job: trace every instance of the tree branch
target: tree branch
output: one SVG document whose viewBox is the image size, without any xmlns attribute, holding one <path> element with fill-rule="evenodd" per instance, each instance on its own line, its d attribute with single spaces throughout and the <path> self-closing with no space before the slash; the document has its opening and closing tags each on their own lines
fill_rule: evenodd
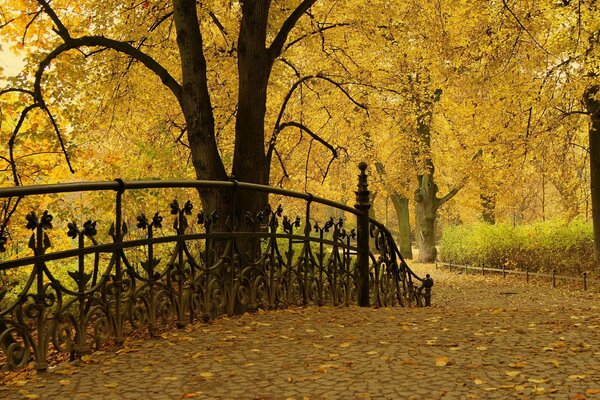
<svg viewBox="0 0 600 400">
<path fill-rule="evenodd" d="M 107 38 L 100 36 L 86 36 L 78 38 L 70 38 L 47 55 L 40 63 L 35 75 L 34 88 L 35 100 L 43 102 L 43 98 L 41 94 L 41 82 L 44 71 L 52 61 L 64 52 L 82 47 L 105 47 L 130 56 L 140 62 L 159 77 L 164 85 L 168 87 L 180 103 L 182 89 L 180 85 L 170 74 L 167 70 L 150 56 L 128 43 Z"/>
<path fill-rule="evenodd" d="M 209 15 L 211 18 L 213 22 L 217 27 L 222 35 L 225 41 L 227 47 L 229 47 L 229 42 L 227 38 L 227 33 L 224 27 L 215 14 L 211 11 L 209 11 Z"/>
<path fill-rule="evenodd" d="M 440 207 L 448 201 L 452 199 L 466 184 L 468 180 L 468 177 L 465 177 L 461 183 L 449 191 L 446 195 L 441 198 L 437 198 L 436 201 L 436 208 Z"/>
<path fill-rule="evenodd" d="M 71 38 L 68 30 L 53 9 L 46 0 L 37 0 L 38 2 L 44 10 L 44 11 L 51 19 L 55 25 L 54 31 L 66 42 Z"/>
<path fill-rule="evenodd" d="M 508 4 L 507 0 L 502 0 L 504 6 L 509 12 L 513 17 L 517 23 L 528 35 L 539 48 L 547 54 L 553 56 L 550 52 L 543 47 L 532 34 L 523 24 L 518 17 L 512 10 L 508 5 Z"/>
<path fill-rule="evenodd" d="M 333 24 L 322 27 L 314 31 L 305 34 L 291 41 L 287 44 L 283 50 L 284 51 L 288 50 L 289 48 L 308 37 L 316 34 L 320 34 L 325 31 L 331 29 L 338 27 L 348 26 L 351 24 L 347 23 L 335 23 L 337 24 Z"/>
<path fill-rule="evenodd" d="M 308 134 L 314 139 L 330 150 L 336 159 L 338 155 L 337 153 L 337 149 L 325 140 L 311 130 L 303 124 L 294 121 L 290 121 L 284 123 L 279 126 L 279 132 L 288 127 L 296 127 L 300 129 Z"/>
<path fill-rule="evenodd" d="M 268 50 L 273 61 L 280 55 L 289 34 L 300 18 L 317 0 L 303 0 L 293 12 L 288 17 L 284 22 Z"/>
<path fill-rule="evenodd" d="M 303 77 L 298 80 L 291 86 L 282 103 L 274 128 L 274 130 L 269 143 L 269 147 L 267 151 L 267 158 L 269 163 L 272 158 L 272 152 L 277 140 L 278 133 L 282 130 L 280 124 L 287 106 L 295 90 L 301 85 L 309 80 L 316 79 L 320 79 L 330 83 L 337 87 L 352 103 L 363 109 L 368 110 L 367 106 L 355 100 L 342 85 L 342 84 L 322 74 L 315 75 L 311 75 Z"/>
</svg>

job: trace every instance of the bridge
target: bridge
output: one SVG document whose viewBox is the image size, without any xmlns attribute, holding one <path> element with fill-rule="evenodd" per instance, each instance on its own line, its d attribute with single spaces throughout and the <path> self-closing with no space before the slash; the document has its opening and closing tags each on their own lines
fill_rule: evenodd
<svg viewBox="0 0 600 400">
<path fill-rule="evenodd" d="M 365 162 L 361 163 L 354 207 L 311 195 L 268 186 L 233 181 L 130 181 L 86 182 L 0 188 L 0 197 L 8 204 L 20 204 L 9 225 L 3 227 L 0 250 L 5 250 L 0 269 L 3 284 L 0 289 L 0 366 L 12 370 L 22 368 L 32 360 L 37 371 L 48 369 L 50 354 L 61 353 L 78 358 L 109 343 L 121 345 L 131 333 L 145 330 L 154 337 L 164 330 L 186 327 L 195 321 L 207 321 L 226 315 L 296 306 L 349 305 L 386 307 L 430 305 L 433 280 L 428 276 L 421 278 L 410 269 L 400 253 L 392 235 L 384 225 L 368 216 L 369 194 Z M 241 191 L 267 192 L 270 201 L 289 205 L 293 211 L 303 210 L 301 215 L 287 215 L 282 205 L 241 213 L 232 206 L 230 215 L 221 215 L 215 210 L 197 210 L 191 200 L 197 191 L 229 191 L 232 204 Z M 94 216 L 82 211 L 77 215 L 60 205 L 79 197 L 84 204 L 90 195 L 111 198 L 112 209 L 93 210 Z M 8 232 L 14 242 L 16 235 L 28 235 L 27 251 L 7 252 Z M 23 228 L 14 217 L 25 207 L 29 207 Z M 152 208 L 141 194 L 150 191 L 158 204 Z M 336 219 L 327 216 L 324 207 L 350 217 Z M 59 212 L 44 209 L 49 195 Z"/>
</svg>

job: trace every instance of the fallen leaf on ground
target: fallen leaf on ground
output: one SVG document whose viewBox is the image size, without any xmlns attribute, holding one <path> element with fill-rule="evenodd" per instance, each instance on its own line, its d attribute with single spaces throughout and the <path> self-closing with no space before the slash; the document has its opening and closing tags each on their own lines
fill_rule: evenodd
<svg viewBox="0 0 600 400">
<path fill-rule="evenodd" d="M 435 365 L 439 367 L 443 367 L 448 365 L 449 361 L 448 357 L 437 357 L 435 363 Z"/>
</svg>

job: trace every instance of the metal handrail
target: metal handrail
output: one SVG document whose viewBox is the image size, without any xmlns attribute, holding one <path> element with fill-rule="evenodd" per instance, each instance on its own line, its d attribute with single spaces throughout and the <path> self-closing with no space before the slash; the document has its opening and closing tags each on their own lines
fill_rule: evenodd
<svg viewBox="0 0 600 400">
<path fill-rule="evenodd" d="M 588 278 L 588 272 L 586 271 L 582 272 L 581 276 L 565 275 L 557 275 L 554 269 L 552 273 L 531 272 L 527 268 L 524 270 L 520 270 L 501 268 L 492 268 L 484 266 L 474 266 L 449 262 L 435 261 L 436 269 L 440 266 L 448 266 L 450 269 L 455 268 L 466 271 L 468 270 L 486 272 L 492 272 L 501 273 L 504 275 L 508 274 L 519 275 L 525 275 L 529 281 L 529 277 L 535 277 L 552 278 L 554 287 L 556 286 L 555 281 L 556 279 L 577 281 L 582 281 L 585 290 L 587 290 L 587 284 L 591 282 L 600 283 L 600 279 Z"/>
<path fill-rule="evenodd" d="M 78 241 L 77 248 L 46 252 L 50 245 L 51 216 L 45 212 L 42 216 L 32 213 L 28 215 L 28 228 L 33 230 L 29 245 L 34 255 L 0 262 L 0 273 L 32 265 L 28 278 L 8 307 L 0 310 L 0 346 L 9 368 L 22 367 L 33 354 L 38 371 L 46 368 L 50 343 L 59 351 L 67 351 L 77 357 L 108 339 L 120 344 L 127 333 L 126 325 L 147 327 L 152 335 L 161 321 L 167 319 L 182 327 L 194 319 L 204 319 L 260 307 L 271 308 L 294 304 L 349 304 L 356 301 L 359 305 L 430 305 L 432 281 L 430 277 L 420 278 L 408 267 L 388 229 L 381 223 L 368 217 L 369 199 L 365 164 L 361 164 L 356 208 L 309 194 L 263 185 L 233 181 L 199 181 L 195 180 L 83 182 L 0 188 L 0 199 L 64 193 L 112 191 L 116 193 L 113 227 L 110 232 L 113 243 L 98 243 L 92 234 L 74 225 L 69 226 L 69 236 Z M 281 210 L 268 208 L 251 217 L 255 228 L 247 226 L 235 230 L 238 213 L 232 212 L 233 223 L 212 232 L 206 218 L 197 222 L 204 225 L 204 232 L 194 232 L 187 221 L 193 205 L 170 204 L 175 233 L 155 237 L 152 230 L 162 225 L 162 216 L 152 223 L 142 216 L 139 227 L 146 237 L 125 239 L 123 195 L 132 189 L 168 189 L 181 188 L 230 190 L 234 197 L 240 191 L 262 192 L 304 200 L 306 204 L 303 235 L 298 229 L 302 220 L 293 221 L 283 216 Z M 344 229 L 344 222 L 331 219 L 322 225 L 313 224 L 310 204 L 323 204 L 355 215 L 357 233 Z M 64 270 L 70 277 L 55 276 L 55 261 L 74 258 L 78 264 Z M 375 255 L 369 249 L 369 233 L 384 245 Z M 163 263 L 155 257 L 154 246 L 168 244 L 172 246 L 162 248 Z M 132 248 L 144 248 L 135 262 L 130 259 Z M 250 244 L 254 250 L 242 252 L 242 243 Z M 187 247 L 191 242 L 200 242 L 199 247 Z M 5 293 L 0 286 L 0 303 Z M 86 255 L 94 255 L 92 263 Z"/>
</svg>

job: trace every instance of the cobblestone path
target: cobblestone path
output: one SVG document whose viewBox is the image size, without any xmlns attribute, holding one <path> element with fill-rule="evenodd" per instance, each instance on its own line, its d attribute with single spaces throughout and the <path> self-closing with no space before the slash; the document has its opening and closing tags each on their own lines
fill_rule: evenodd
<svg viewBox="0 0 600 400">
<path fill-rule="evenodd" d="M 549 398 L 566 399 L 600 398 L 600 297 L 597 293 L 557 289 L 498 278 L 457 275 L 425 266 L 436 280 L 432 309 L 298 308 L 220 319 L 210 324 L 198 324 L 187 329 L 164 334 L 162 338 L 128 343 L 121 351 L 98 352 L 74 364 L 60 366 L 47 373 L 10 378 L 0 386 L 0 399 L 179 399 L 183 398 L 214 399 L 475 399 Z M 425 273 L 424 267 L 416 267 L 419 273 Z"/>
</svg>

